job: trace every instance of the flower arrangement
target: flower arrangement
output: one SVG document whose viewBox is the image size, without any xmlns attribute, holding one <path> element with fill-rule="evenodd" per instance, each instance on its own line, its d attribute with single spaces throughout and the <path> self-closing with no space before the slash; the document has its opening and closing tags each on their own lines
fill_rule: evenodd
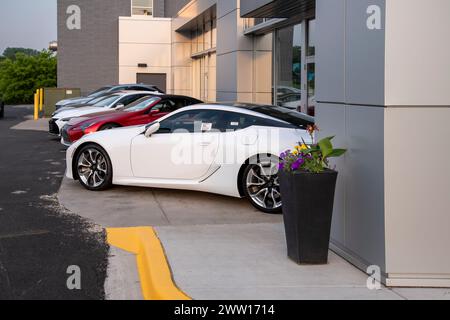
<svg viewBox="0 0 450 320">
<path fill-rule="evenodd" d="M 312 145 L 307 145 L 304 141 L 295 147 L 294 150 L 287 150 L 280 155 L 281 160 L 279 164 L 279 170 L 283 170 L 287 172 L 303 171 L 313 173 L 321 173 L 328 169 L 329 169 L 329 158 L 335 157 L 339 157 L 346 153 L 347 150 L 343 149 L 333 149 L 332 140 L 335 137 L 328 137 L 321 140 L 317 143 L 315 143 L 315 133 L 320 129 L 315 125 L 311 125 L 306 128 L 311 137 Z"/>
</svg>

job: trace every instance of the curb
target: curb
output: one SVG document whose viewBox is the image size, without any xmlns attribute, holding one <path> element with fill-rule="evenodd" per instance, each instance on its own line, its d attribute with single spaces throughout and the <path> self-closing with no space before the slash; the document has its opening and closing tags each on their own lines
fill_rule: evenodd
<svg viewBox="0 0 450 320">
<path fill-rule="evenodd" d="M 141 285 L 143 296 L 145 300 L 191 300 L 191 298 L 181 291 L 175 284 L 173 280 L 171 271 L 165 255 L 164 250 L 158 237 L 155 231 L 152 227 L 138 227 L 134 228 L 111 228 L 107 229 L 107 240 L 110 245 L 135 254 Z"/>
</svg>

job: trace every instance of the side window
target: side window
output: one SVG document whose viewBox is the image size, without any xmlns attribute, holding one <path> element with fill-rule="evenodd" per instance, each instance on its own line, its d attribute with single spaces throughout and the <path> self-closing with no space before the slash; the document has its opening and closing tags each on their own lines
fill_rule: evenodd
<svg viewBox="0 0 450 320">
<path fill-rule="evenodd" d="M 114 107 L 114 108 L 118 106 L 116 105 L 123 104 L 125 106 L 136 101 L 146 95 L 132 95 L 124 97 L 117 102 Z"/>
<path fill-rule="evenodd" d="M 169 113 L 174 111 L 175 109 L 174 102 L 168 99 L 163 99 L 165 100 L 162 100 L 152 108 L 152 111 L 157 110 L 162 113 Z"/>
<path fill-rule="evenodd" d="M 235 131 L 244 129 L 248 128 L 252 126 L 280 127 L 287 128 L 294 128 L 294 126 L 284 122 L 268 119 L 258 117 L 239 113 L 231 112 L 224 112 L 223 121 L 221 128 L 221 131 L 226 132 Z"/>
<path fill-rule="evenodd" d="M 160 128 L 159 133 L 170 133 L 178 131 L 183 132 L 208 132 L 221 130 L 222 119 L 223 117 L 223 112 L 212 110 L 191 110 L 179 113 L 160 122 Z"/>
<path fill-rule="evenodd" d="M 191 104 L 187 99 L 181 98 L 173 98 L 172 100 L 174 104 L 175 110 L 182 108 Z"/>
</svg>

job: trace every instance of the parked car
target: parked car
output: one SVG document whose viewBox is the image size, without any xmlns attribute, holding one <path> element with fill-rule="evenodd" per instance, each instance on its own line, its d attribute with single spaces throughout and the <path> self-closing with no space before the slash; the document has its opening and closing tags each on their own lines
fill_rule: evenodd
<svg viewBox="0 0 450 320">
<path fill-rule="evenodd" d="M 62 100 L 56 103 L 55 106 L 56 110 L 69 106 L 74 105 L 81 105 L 86 104 L 95 99 L 102 96 L 109 95 L 109 94 L 121 91 L 148 91 L 150 92 L 165 93 L 155 85 L 133 84 L 122 84 L 124 85 L 106 86 L 101 88 L 91 93 L 85 97 L 80 97 Z"/>
<path fill-rule="evenodd" d="M 60 135 L 61 131 L 65 124 L 73 118 L 100 113 L 110 112 L 118 110 L 143 97 L 149 95 L 149 92 L 141 91 L 125 91 L 112 94 L 103 99 L 94 105 L 90 106 L 66 110 L 55 114 L 49 122 L 49 134 Z"/>
<path fill-rule="evenodd" d="M 302 140 L 311 144 L 311 139 L 306 130 L 307 126 L 314 123 L 314 118 L 285 108 L 274 106 L 243 104 L 207 104 L 182 108 L 145 126 L 137 126 L 93 133 L 85 136 L 68 148 L 66 155 L 68 177 L 79 181 L 86 189 L 94 191 L 104 190 L 114 184 L 147 187 L 183 189 L 215 193 L 235 197 L 247 197 L 256 208 L 267 213 L 279 213 L 282 205 L 278 179 L 278 170 L 279 154 Z"/>
<path fill-rule="evenodd" d="M 162 95 L 158 96 L 147 96 L 136 101 L 130 104 L 126 107 L 116 112 L 84 117 L 75 118 L 67 123 L 62 129 L 61 134 L 61 144 L 68 146 L 80 139 L 83 135 L 93 133 L 99 131 L 108 130 L 120 127 L 148 124 L 174 111 L 186 106 L 203 103 L 202 101 L 190 97 L 173 95 Z"/>
</svg>

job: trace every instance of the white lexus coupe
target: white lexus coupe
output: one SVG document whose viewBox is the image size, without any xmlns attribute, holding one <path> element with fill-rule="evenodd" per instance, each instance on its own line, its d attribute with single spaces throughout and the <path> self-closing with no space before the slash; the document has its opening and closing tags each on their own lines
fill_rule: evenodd
<svg viewBox="0 0 450 320">
<path fill-rule="evenodd" d="M 85 136 L 70 147 L 67 151 L 67 177 L 77 180 L 86 188 L 93 191 L 103 190 L 113 185 L 120 185 L 192 190 L 219 194 L 235 197 L 247 197 L 254 206 L 265 213 L 279 213 L 282 205 L 277 173 L 280 153 L 302 142 L 311 143 L 311 139 L 306 130 L 307 126 L 314 123 L 314 118 L 282 107 L 246 104 L 203 104 L 183 108 L 145 126 L 130 127 L 98 132 Z"/>
</svg>

